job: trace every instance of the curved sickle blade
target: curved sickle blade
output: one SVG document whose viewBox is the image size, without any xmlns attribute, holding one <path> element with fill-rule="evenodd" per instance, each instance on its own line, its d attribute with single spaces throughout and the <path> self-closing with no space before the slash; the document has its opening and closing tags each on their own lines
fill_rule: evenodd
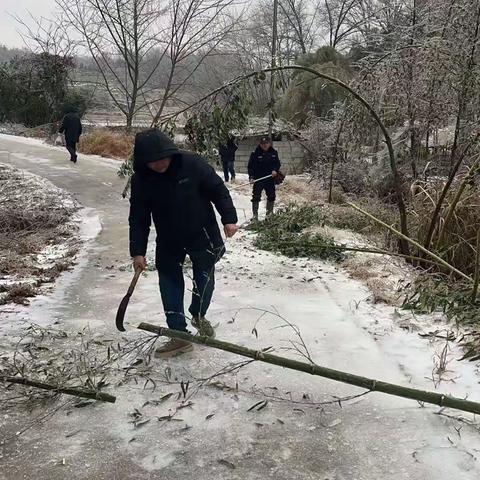
<svg viewBox="0 0 480 480">
<path fill-rule="evenodd" d="M 116 316 L 116 326 L 118 330 L 122 332 L 126 331 L 124 327 L 124 319 L 127 307 L 129 303 L 130 298 L 132 295 L 137 282 L 139 277 L 141 273 L 141 269 L 135 270 L 135 274 L 128 289 L 127 294 L 123 298 L 118 308 Z"/>
<path fill-rule="evenodd" d="M 128 292 L 123 298 L 118 308 L 116 316 L 116 321 L 115 319 L 117 329 L 122 332 L 126 331 L 123 324 L 126 311 L 131 296 Z"/>
</svg>

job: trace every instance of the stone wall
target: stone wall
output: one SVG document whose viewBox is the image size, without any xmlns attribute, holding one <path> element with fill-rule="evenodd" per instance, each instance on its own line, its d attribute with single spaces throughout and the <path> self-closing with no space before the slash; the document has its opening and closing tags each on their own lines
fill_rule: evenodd
<svg viewBox="0 0 480 480">
<path fill-rule="evenodd" d="M 305 155 L 303 147 L 295 141 L 284 140 L 282 141 L 275 141 L 273 146 L 278 152 L 282 167 L 282 171 L 287 174 L 297 174 L 302 173 L 304 166 L 304 159 Z M 235 168 L 238 173 L 247 173 L 247 167 L 251 152 L 254 151 L 258 144 L 258 139 L 254 138 L 246 138 L 238 142 L 238 149 L 236 153 Z"/>
</svg>

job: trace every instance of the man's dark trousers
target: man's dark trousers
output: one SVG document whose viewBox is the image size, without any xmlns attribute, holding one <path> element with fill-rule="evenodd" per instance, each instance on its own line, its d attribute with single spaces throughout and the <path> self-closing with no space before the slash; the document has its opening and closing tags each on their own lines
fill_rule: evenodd
<svg viewBox="0 0 480 480">
<path fill-rule="evenodd" d="M 228 160 L 222 160 L 222 161 L 224 176 L 225 181 L 228 182 L 229 180 L 229 173 L 231 177 L 231 178 L 235 180 L 235 165 L 234 160 L 230 160 L 226 159 Z"/>
<path fill-rule="evenodd" d="M 192 299 L 189 311 L 193 318 L 205 316 L 212 298 L 215 284 L 214 274 L 215 270 L 215 263 L 220 257 L 211 250 L 195 251 L 184 250 L 177 252 L 167 252 L 157 250 L 156 261 L 159 278 L 160 290 L 168 327 L 175 330 L 186 331 L 187 327 L 184 311 L 184 295 L 185 285 L 183 273 L 183 266 L 187 253 L 190 258 L 193 268 L 193 284 Z"/>
<path fill-rule="evenodd" d="M 273 178 L 266 178 L 268 179 L 260 180 L 253 184 L 253 189 L 252 202 L 261 202 L 261 197 L 262 191 L 265 191 L 267 198 L 267 200 L 271 202 L 275 201 L 276 195 L 275 187 L 275 183 Z"/>
<path fill-rule="evenodd" d="M 76 162 L 77 160 L 76 147 L 76 142 L 66 142 L 66 147 L 71 156 L 70 160 L 73 162 Z"/>
</svg>

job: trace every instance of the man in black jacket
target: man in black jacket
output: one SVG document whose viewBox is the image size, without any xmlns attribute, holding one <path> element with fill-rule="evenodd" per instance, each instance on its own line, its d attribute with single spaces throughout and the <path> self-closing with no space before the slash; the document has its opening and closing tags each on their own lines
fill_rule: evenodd
<svg viewBox="0 0 480 480">
<path fill-rule="evenodd" d="M 213 293 L 215 265 L 225 251 L 223 240 L 217 223 L 212 203 L 220 215 L 226 237 L 232 237 L 237 231 L 237 214 L 228 190 L 221 179 L 202 157 L 194 153 L 179 150 L 170 138 L 156 129 L 152 129 L 136 134 L 134 150 L 134 174 L 132 178 L 129 221 L 130 229 L 130 253 L 134 260 L 134 268 L 143 270 L 147 267 L 145 258 L 152 216 L 156 231 L 156 266 L 158 271 L 161 296 L 169 328 L 187 332 L 184 310 L 184 287 L 183 266 L 187 253 L 191 260 L 193 268 L 193 293 L 189 311 L 192 316 L 192 325 L 203 335 L 214 336 L 214 329 L 205 318 Z M 172 339 L 157 350 L 157 356 L 170 356 L 192 349 L 191 343 Z"/>
<path fill-rule="evenodd" d="M 219 154 L 221 158 L 223 169 L 224 174 L 225 182 L 229 182 L 229 173 L 233 183 L 235 180 L 235 153 L 238 148 L 234 141 L 234 138 L 230 137 L 227 142 L 227 143 L 223 145 L 219 145 Z"/>
<path fill-rule="evenodd" d="M 80 136 L 82 133 L 82 126 L 79 115 L 74 112 L 68 112 L 64 117 L 58 133 L 65 133 L 65 139 L 66 147 L 71 156 L 70 161 L 77 163 L 76 145 L 79 141 Z"/>
<path fill-rule="evenodd" d="M 270 137 L 262 137 L 255 151 L 251 153 L 248 165 L 248 173 L 250 181 L 253 182 L 252 208 L 254 220 L 258 220 L 258 216 L 259 204 L 261 199 L 262 191 L 265 191 L 267 198 L 267 215 L 273 213 L 275 198 L 276 198 L 275 183 L 274 179 L 281 166 L 277 151 L 273 147 Z M 270 177 L 256 182 L 254 181 L 270 175 Z"/>
</svg>

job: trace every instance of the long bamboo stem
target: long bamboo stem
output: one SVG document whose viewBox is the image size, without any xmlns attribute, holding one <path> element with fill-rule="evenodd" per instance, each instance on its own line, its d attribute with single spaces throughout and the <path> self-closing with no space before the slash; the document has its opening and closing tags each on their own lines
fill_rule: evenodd
<svg viewBox="0 0 480 480">
<path fill-rule="evenodd" d="M 7 383 L 19 384 L 23 385 L 57 392 L 58 393 L 64 394 L 112 403 L 115 403 L 116 397 L 106 393 L 92 390 L 85 390 L 74 388 L 66 388 L 54 385 L 47 384 L 22 377 L 0 376 L 0 381 Z"/>
<path fill-rule="evenodd" d="M 377 391 L 392 395 L 415 400 L 422 402 L 469 412 L 480 415 L 480 403 L 470 401 L 434 392 L 424 391 L 417 389 L 405 387 L 352 374 L 313 364 L 290 359 L 267 353 L 261 350 L 255 350 L 234 344 L 202 336 L 193 336 L 188 333 L 161 327 L 146 323 L 141 323 L 137 328 L 161 336 L 184 340 L 190 342 L 207 346 L 286 368 L 307 373 L 363 388 L 372 391 Z"/>
<path fill-rule="evenodd" d="M 347 202 L 347 205 L 349 205 L 358 211 L 362 213 L 380 225 L 381 225 L 389 230 L 397 236 L 406 241 L 410 243 L 429 256 L 434 259 L 443 266 L 452 272 L 453 272 L 470 282 L 473 282 L 473 279 L 450 264 L 429 250 L 424 247 L 414 240 L 409 237 L 404 235 L 393 227 L 380 220 L 356 205 L 350 202 Z"/>
<path fill-rule="evenodd" d="M 476 250 L 475 267 L 474 280 L 474 284 L 472 292 L 472 302 L 476 302 L 478 291 L 480 280 L 480 228 L 477 232 Z"/>
</svg>

